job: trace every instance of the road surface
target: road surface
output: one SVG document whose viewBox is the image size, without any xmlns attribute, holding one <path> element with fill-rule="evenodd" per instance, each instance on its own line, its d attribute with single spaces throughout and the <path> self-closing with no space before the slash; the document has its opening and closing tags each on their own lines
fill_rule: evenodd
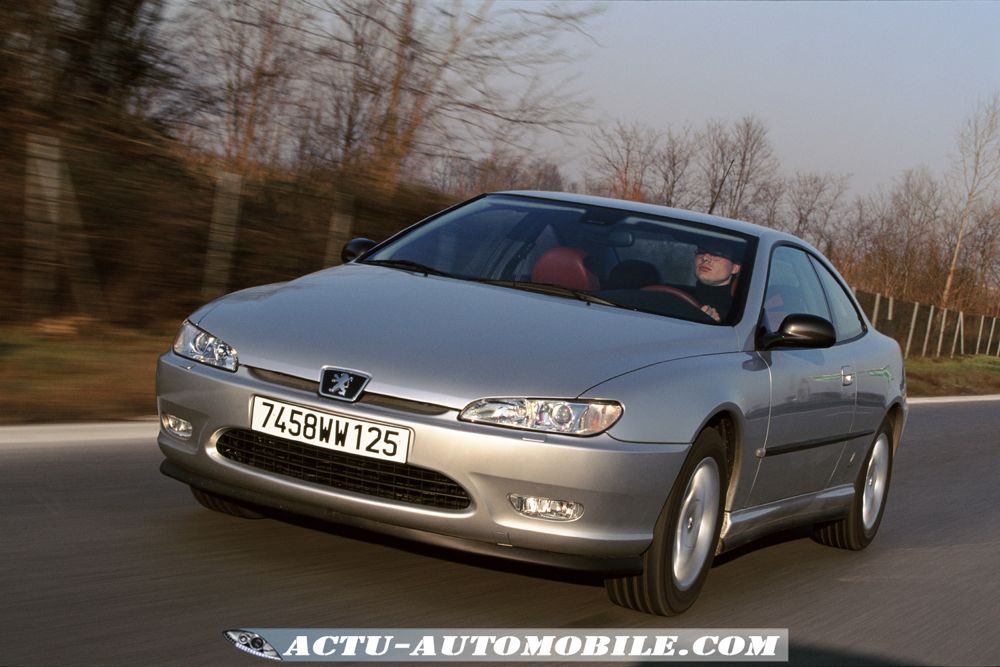
<svg viewBox="0 0 1000 667">
<path fill-rule="evenodd" d="M 718 558 L 697 605 L 681 617 L 662 619 L 611 606 L 599 581 L 564 573 L 468 557 L 348 530 L 272 520 L 247 521 L 202 510 L 183 485 L 159 475 L 153 424 L 140 424 L 109 431 L 94 427 L 67 443 L 65 430 L 2 429 L 0 447 L 0 665 L 259 665 L 265 662 L 238 652 L 221 636 L 224 629 L 255 627 L 362 628 L 437 627 L 789 628 L 793 664 L 920 664 L 997 665 L 1000 659 L 1000 401 L 914 405 L 896 461 L 888 505 L 879 536 L 868 550 L 856 554 L 820 546 L 796 532 Z"/>
</svg>

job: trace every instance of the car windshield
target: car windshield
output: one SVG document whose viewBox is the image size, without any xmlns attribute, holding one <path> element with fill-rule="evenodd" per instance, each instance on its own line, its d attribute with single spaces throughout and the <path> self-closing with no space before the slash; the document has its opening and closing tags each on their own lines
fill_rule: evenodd
<svg viewBox="0 0 1000 667">
<path fill-rule="evenodd" d="M 729 230 L 626 210 L 516 195 L 487 195 L 444 213 L 407 231 L 363 259 L 362 263 L 373 264 L 573 298 L 605 305 L 707 323 L 729 324 L 737 320 L 742 310 L 743 292 L 740 276 L 749 273 L 753 239 Z"/>
</svg>

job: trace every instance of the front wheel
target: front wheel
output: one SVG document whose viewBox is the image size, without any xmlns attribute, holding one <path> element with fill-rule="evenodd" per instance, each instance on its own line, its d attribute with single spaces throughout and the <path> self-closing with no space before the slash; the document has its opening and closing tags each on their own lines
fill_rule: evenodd
<svg viewBox="0 0 1000 667">
<path fill-rule="evenodd" d="M 646 613 L 668 616 L 679 614 L 688 609 L 698 597 L 712 562 L 719 537 L 727 478 L 725 444 L 720 434 L 713 428 L 703 430 L 695 441 L 656 523 L 653 542 L 643 557 L 643 572 L 637 575 L 605 580 L 605 584 L 610 600 L 615 604 Z"/>
<path fill-rule="evenodd" d="M 845 518 L 815 527 L 813 533 L 813 539 L 821 544 L 851 550 L 861 550 L 869 545 L 877 533 L 884 511 L 891 477 L 892 457 L 892 445 L 891 426 L 887 421 L 880 428 L 855 481 L 855 493 L 849 513 Z"/>
</svg>

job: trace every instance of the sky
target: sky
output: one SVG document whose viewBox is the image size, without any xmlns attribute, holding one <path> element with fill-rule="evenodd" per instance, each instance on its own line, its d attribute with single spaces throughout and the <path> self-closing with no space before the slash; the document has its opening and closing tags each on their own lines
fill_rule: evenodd
<svg viewBox="0 0 1000 667">
<path fill-rule="evenodd" d="M 955 135 L 962 121 L 984 100 L 1000 90 L 1000 2 L 705 2 L 600 2 L 606 10 L 587 25 L 593 41 L 574 41 L 582 55 L 568 70 L 576 74 L 575 86 L 591 99 L 591 116 L 606 121 L 637 121 L 661 130 L 689 125 L 697 130 L 709 119 L 731 121 L 752 113 L 765 123 L 785 175 L 801 171 L 849 174 L 851 191 L 860 195 L 891 184 L 907 169 L 926 165 L 935 175 L 943 175 L 955 153 Z M 587 142 L 579 138 L 573 142 L 580 153 L 586 151 Z"/>
</svg>

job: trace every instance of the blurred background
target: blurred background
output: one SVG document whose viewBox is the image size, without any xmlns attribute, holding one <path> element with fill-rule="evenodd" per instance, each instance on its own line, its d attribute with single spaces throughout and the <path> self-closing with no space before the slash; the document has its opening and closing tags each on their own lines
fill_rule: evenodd
<svg viewBox="0 0 1000 667">
<path fill-rule="evenodd" d="M 166 349 L 181 319 L 200 304 L 234 289 L 291 278 L 338 263 L 342 243 L 358 235 L 380 240 L 430 213 L 480 192 L 513 188 L 575 191 L 653 202 L 748 220 L 799 234 L 828 254 L 860 296 L 867 310 L 919 357 L 999 351 L 1000 270 L 1000 97 L 986 89 L 947 133 L 955 139 L 941 165 L 906 167 L 869 191 L 861 191 L 848 171 L 785 168 L 767 119 L 754 108 L 728 108 L 718 115 L 685 119 L 629 113 L 636 101 L 610 99 L 578 66 L 602 58 L 602 34 L 631 21 L 620 5 L 589 3 L 312 0 L 34 0 L 0 3 L 0 365 L 0 422 L 152 415 L 152 376 L 156 353 Z M 660 62 L 636 61 L 619 73 L 654 78 Z M 652 3 L 668 32 L 671 12 L 689 11 L 689 5 Z M 697 76 L 697 58 L 684 65 Z"/>
</svg>

